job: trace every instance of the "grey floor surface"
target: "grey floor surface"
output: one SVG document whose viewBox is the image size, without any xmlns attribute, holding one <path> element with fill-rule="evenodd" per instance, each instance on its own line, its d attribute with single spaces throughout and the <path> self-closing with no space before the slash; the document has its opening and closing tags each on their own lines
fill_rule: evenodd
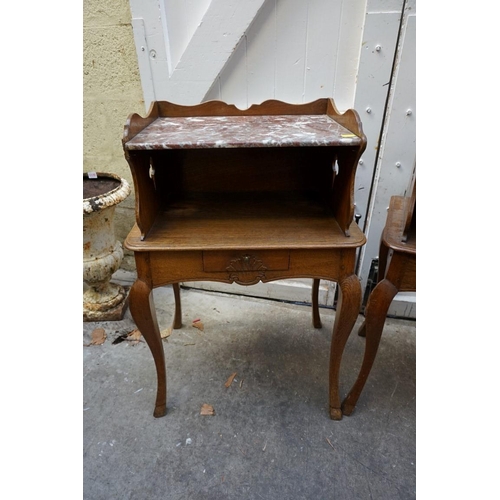
<svg viewBox="0 0 500 500">
<path fill-rule="evenodd" d="M 310 309 L 306 306 L 186 289 L 182 289 L 183 328 L 174 331 L 165 343 L 168 384 L 168 415 L 159 419 L 152 417 L 157 383 L 153 360 L 146 342 L 113 344 L 113 340 L 133 330 L 135 326 L 128 310 L 122 322 L 83 323 L 83 442 L 83 490 L 85 500 L 119 500 L 312 499 L 377 499 L 384 500 L 416 498 L 416 376 L 415 321 L 388 319 L 375 365 L 354 414 L 339 421 L 331 421 L 328 414 L 328 358 L 335 311 L 321 308 L 322 329 L 313 329 Z M 346 347 L 341 371 L 341 390 L 346 394 L 360 366 L 365 341 L 355 333 L 364 318 L 360 315 Z M 153 291 L 161 330 L 171 324 L 174 301 L 171 286 Z M 86 346 L 95 327 L 105 328 L 107 339 L 103 345 Z M 215 408 L 215 416 L 200 416 L 200 408 L 205 402 Z M 196 318 L 204 324 L 203 333 L 191 325 Z M 229 389 L 223 384 L 234 371 L 236 375 Z"/>
</svg>

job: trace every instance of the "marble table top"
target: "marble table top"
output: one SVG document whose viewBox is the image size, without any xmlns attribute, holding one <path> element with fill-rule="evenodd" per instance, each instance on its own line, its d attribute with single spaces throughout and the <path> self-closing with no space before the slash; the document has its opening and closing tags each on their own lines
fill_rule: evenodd
<svg viewBox="0 0 500 500">
<path fill-rule="evenodd" d="M 361 144 L 361 139 L 331 118 L 326 115 L 261 115 L 253 116 L 160 117 L 126 143 L 125 147 L 130 150 L 185 149 L 261 147 L 287 147 L 357 145 Z"/>
</svg>

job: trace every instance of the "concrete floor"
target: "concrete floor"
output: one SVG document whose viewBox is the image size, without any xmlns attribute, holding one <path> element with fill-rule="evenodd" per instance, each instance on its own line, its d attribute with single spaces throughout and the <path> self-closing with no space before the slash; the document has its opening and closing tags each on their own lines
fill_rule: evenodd
<svg viewBox="0 0 500 500">
<path fill-rule="evenodd" d="M 152 356 L 144 340 L 133 346 L 127 341 L 112 345 L 114 339 L 133 330 L 135 326 L 128 310 L 122 322 L 83 323 L 83 343 L 88 345 L 93 328 L 103 327 L 108 335 L 103 345 L 83 347 L 84 500 L 136 499 L 140 500 L 303 499 L 378 499 L 383 500 L 416 498 L 415 321 L 388 319 L 375 365 L 354 414 L 339 421 L 330 420 L 328 414 L 328 364 L 330 340 L 335 311 L 321 308 L 323 328 L 312 328 L 310 307 L 183 288 L 182 292 L 183 328 L 174 331 L 165 343 L 168 384 L 168 415 L 157 420 L 152 415 L 155 399 L 156 377 Z M 342 368 L 342 393 L 346 393 L 357 374 L 363 351 L 364 340 L 353 331 L 345 351 Z M 171 286 L 154 291 L 160 329 L 171 325 L 174 300 Z M 200 416 L 200 408 L 206 402 L 215 408 L 216 416 Z M 203 333 L 190 325 L 197 317 L 205 324 Z M 229 389 L 223 385 L 234 371 L 236 376 Z M 355 329 L 364 319 L 360 315 Z"/>
</svg>

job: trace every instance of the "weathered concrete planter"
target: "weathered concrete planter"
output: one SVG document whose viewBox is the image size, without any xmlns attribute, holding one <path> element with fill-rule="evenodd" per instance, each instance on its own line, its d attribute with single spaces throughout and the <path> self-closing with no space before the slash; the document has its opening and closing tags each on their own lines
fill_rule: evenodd
<svg viewBox="0 0 500 500">
<path fill-rule="evenodd" d="M 127 306 L 127 292 L 123 287 L 110 282 L 112 274 L 117 271 L 121 264 L 123 257 L 123 251 L 121 243 L 115 239 L 114 224 L 114 215 L 116 206 L 130 194 L 130 186 L 127 181 L 114 174 L 108 173 L 97 173 L 97 179 L 90 179 L 87 173 L 83 175 L 83 280 L 88 286 L 83 295 L 83 321 L 110 321 L 122 319 Z"/>
</svg>

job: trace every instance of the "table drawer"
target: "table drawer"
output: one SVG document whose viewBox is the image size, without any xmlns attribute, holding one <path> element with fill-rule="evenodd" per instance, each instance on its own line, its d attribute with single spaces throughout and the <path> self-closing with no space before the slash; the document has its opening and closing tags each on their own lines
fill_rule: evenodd
<svg viewBox="0 0 500 500">
<path fill-rule="evenodd" d="M 203 251 L 203 270 L 206 272 L 239 272 L 280 271 L 289 269 L 289 251 L 285 250 L 276 250 L 248 251 L 241 250 L 237 251 Z"/>
</svg>

